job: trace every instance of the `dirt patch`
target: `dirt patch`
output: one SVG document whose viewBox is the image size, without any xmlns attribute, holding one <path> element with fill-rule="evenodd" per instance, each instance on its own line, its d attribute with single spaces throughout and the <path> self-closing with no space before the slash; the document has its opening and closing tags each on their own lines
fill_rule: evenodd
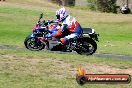
<svg viewBox="0 0 132 88">
<path fill-rule="evenodd" d="M 87 65 L 84 65 L 85 70 L 86 68 L 86 72 L 87 70 L 90 75 L 90 73 L 97 74 L 103 74 L 101 73 L 106 74 L 132 74 L 132 68 L 119 68 L 106 65 L 102 65 L 90 64 L 85 64 Z"/>
<path fill-rule="evenodd" d="M 51 58 L 45 58 L 37 57 L 37 58 L 30 56 L 24 56 L 26 57 L 16 55 L 8 54 L 1 54 L 0 57 L 1 57 L 0 60 L 1 60 L 0 65 L 0 71 L 3 72 L 8 72 L 6 71 L 10 72 L 23 74 L 38 75 L 44 75 L 51 76 L 59 78 L 66 77 L 67 75 L 71 75 L 71 69 L 73 69 L 69 67 L 71 67 L 70 64 L 62 60 L 55 59 Z"/>
<path fill-rule="evenodd" d="M 49 10 L 53 11 L 51 10 L 56 11 L 57 8 L 55 8 L 59 6 L 52 4 L 48 2 L 45 3 L 45 2 L 34 0 L 36 1 L 33 1 L 29 2 L 31 1 L 27 2 L 23 1 L 19 2 L 15 2 L 9 1 L 2 3 L 1 2 L 1 6 L 6 6 L 4 5 L 8 6 L 12 6 L 13 7 L 27 9 L 32 10 L 36 10 L 41 11 L 46 10 L 44 9 L 51 11 Z"/>
<path fill-rule="evenodd" d="M 8 72 L 20 74 L 28 74 L 34 76 L 38 75 L 42 75 L 51 77 L 62 78 L 74 78 L 77 73 L 77 69 L 79 68 L 75 66 L 77 66 L 75 62 L 68 62 L 63 60 L 52 58 L 32 57 L 34 56 L 20 56 L 13 54 L 15 55 L 9 54 L 0 54 L 0 61 L 1 59 L 0 66 L 0 72 Z M 92 74 L 106 74 L 104 73 L 113 74 L 132 74 L 132 68 L 118 68 L 106 65 L 100 65 L 93 63 L 85 63 L 84 61 L 83 67 L 86 69 L 87 73 Z"/>
<path fill-rule="evenodd" d="M 0 49 L 14 49 L 16 50 L 20 47 L 15 46 L 7 45 L 2 45 L 4 46 L 0 46 Z"/>
</svg>

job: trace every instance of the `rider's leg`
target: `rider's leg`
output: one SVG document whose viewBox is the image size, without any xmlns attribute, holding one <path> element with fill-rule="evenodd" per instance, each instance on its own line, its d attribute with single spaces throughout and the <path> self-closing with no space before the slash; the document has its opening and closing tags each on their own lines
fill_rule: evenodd
<svg viewBox="0 0 132 88">
<path fill-rule="evenodd" d="M 74 33 L 72 34 L 71 34 L 67 36 L 65 36 L 65 37 L 60 39 L 61 42 L 64 47 L 63 48 L 64 50 L 68 50 L 69 52 L 70 48 L 70 44 L 69 40 L 74 38 L 78 36 L 78 35 Z"/>
<path fill-rule="evenodd" d="M 65 37 L 60 39 L 62 44 L 64 45 L 68 44 L 66 43 L 70 41 L 69 40 L 74 38 L 78 36 L 78 34 L 74 33 L 72 34 L 71 34 L 67 36 L 65 36 Z"/>
</svg>

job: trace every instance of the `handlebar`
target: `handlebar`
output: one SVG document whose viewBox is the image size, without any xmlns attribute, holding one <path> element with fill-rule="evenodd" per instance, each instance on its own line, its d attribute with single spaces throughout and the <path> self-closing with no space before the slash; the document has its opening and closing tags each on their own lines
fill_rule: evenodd
<svg viewBox="0 0 132 88">
<path fill-rule="evenodd" d="M 43 19 L 43 13 L 41 13 L 39 17 L 39 22 L 41 19 L 42 17 Z"/>
<path fill-rule="evenodd" d="M 46 20 L 41 21 L 41 20 L 43 17 L 43 13 L 41 13 L 38 20 L 38 23 L 41 23 L 46 26 L 52 23 L 58 23 L 58 21 L 56 20 L 50 20 L 44 21 Z"/>
</svg>

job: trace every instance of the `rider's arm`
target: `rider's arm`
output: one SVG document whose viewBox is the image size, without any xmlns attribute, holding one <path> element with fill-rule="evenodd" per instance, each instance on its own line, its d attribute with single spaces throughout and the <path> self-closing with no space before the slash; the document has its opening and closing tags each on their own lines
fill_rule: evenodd
<svg viewBox="0 0 132 88">
<path fill-rule="evenodd" d="M 62 33 L 68 26 L 67 24 L 62 24 L 61 29 Z"/>
<path fill-rule="evenodd" d="M 48 25 L 52 23 L 59 23 L 59 21 L 57 20 L 46 20 L 48 21 L 44 22 L 44 25 Z"/>
<path fill-rule="evenodd" d="M 58 23 L 60 22 L 56 19 L 51 21 L 54 23 Z"/>
<path fill-rule="evenodd" d="M 46 21 L 50 24 L 51 23 L 59 23 L 59 21 L 55 19 L 56 20 L 48 20 Z"/>
</svg>

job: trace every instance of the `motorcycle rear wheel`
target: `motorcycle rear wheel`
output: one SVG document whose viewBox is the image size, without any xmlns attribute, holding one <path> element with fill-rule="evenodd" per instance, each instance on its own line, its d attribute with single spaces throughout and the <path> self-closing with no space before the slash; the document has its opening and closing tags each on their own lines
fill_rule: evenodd
<svg viewBox="0 0 132 88">
<path fill-rule="evenodd" d="M 97 45 L 96 42 L 93 39 L 90 39 L 90 38 L 84 38 L 84 39 L 82 39 L 82 41 L 81 41 L 80 46 L 82 47 L 76 50 L 76 51 L 78 54 L 81 54 L 81 55 L 91 55 L 96 52 L 95 51 L 97 50 Z M 85 50 L 83 50 L 84 48 Z M 82 48 L 82 49 L 81 49 Z"/>
</svg>

